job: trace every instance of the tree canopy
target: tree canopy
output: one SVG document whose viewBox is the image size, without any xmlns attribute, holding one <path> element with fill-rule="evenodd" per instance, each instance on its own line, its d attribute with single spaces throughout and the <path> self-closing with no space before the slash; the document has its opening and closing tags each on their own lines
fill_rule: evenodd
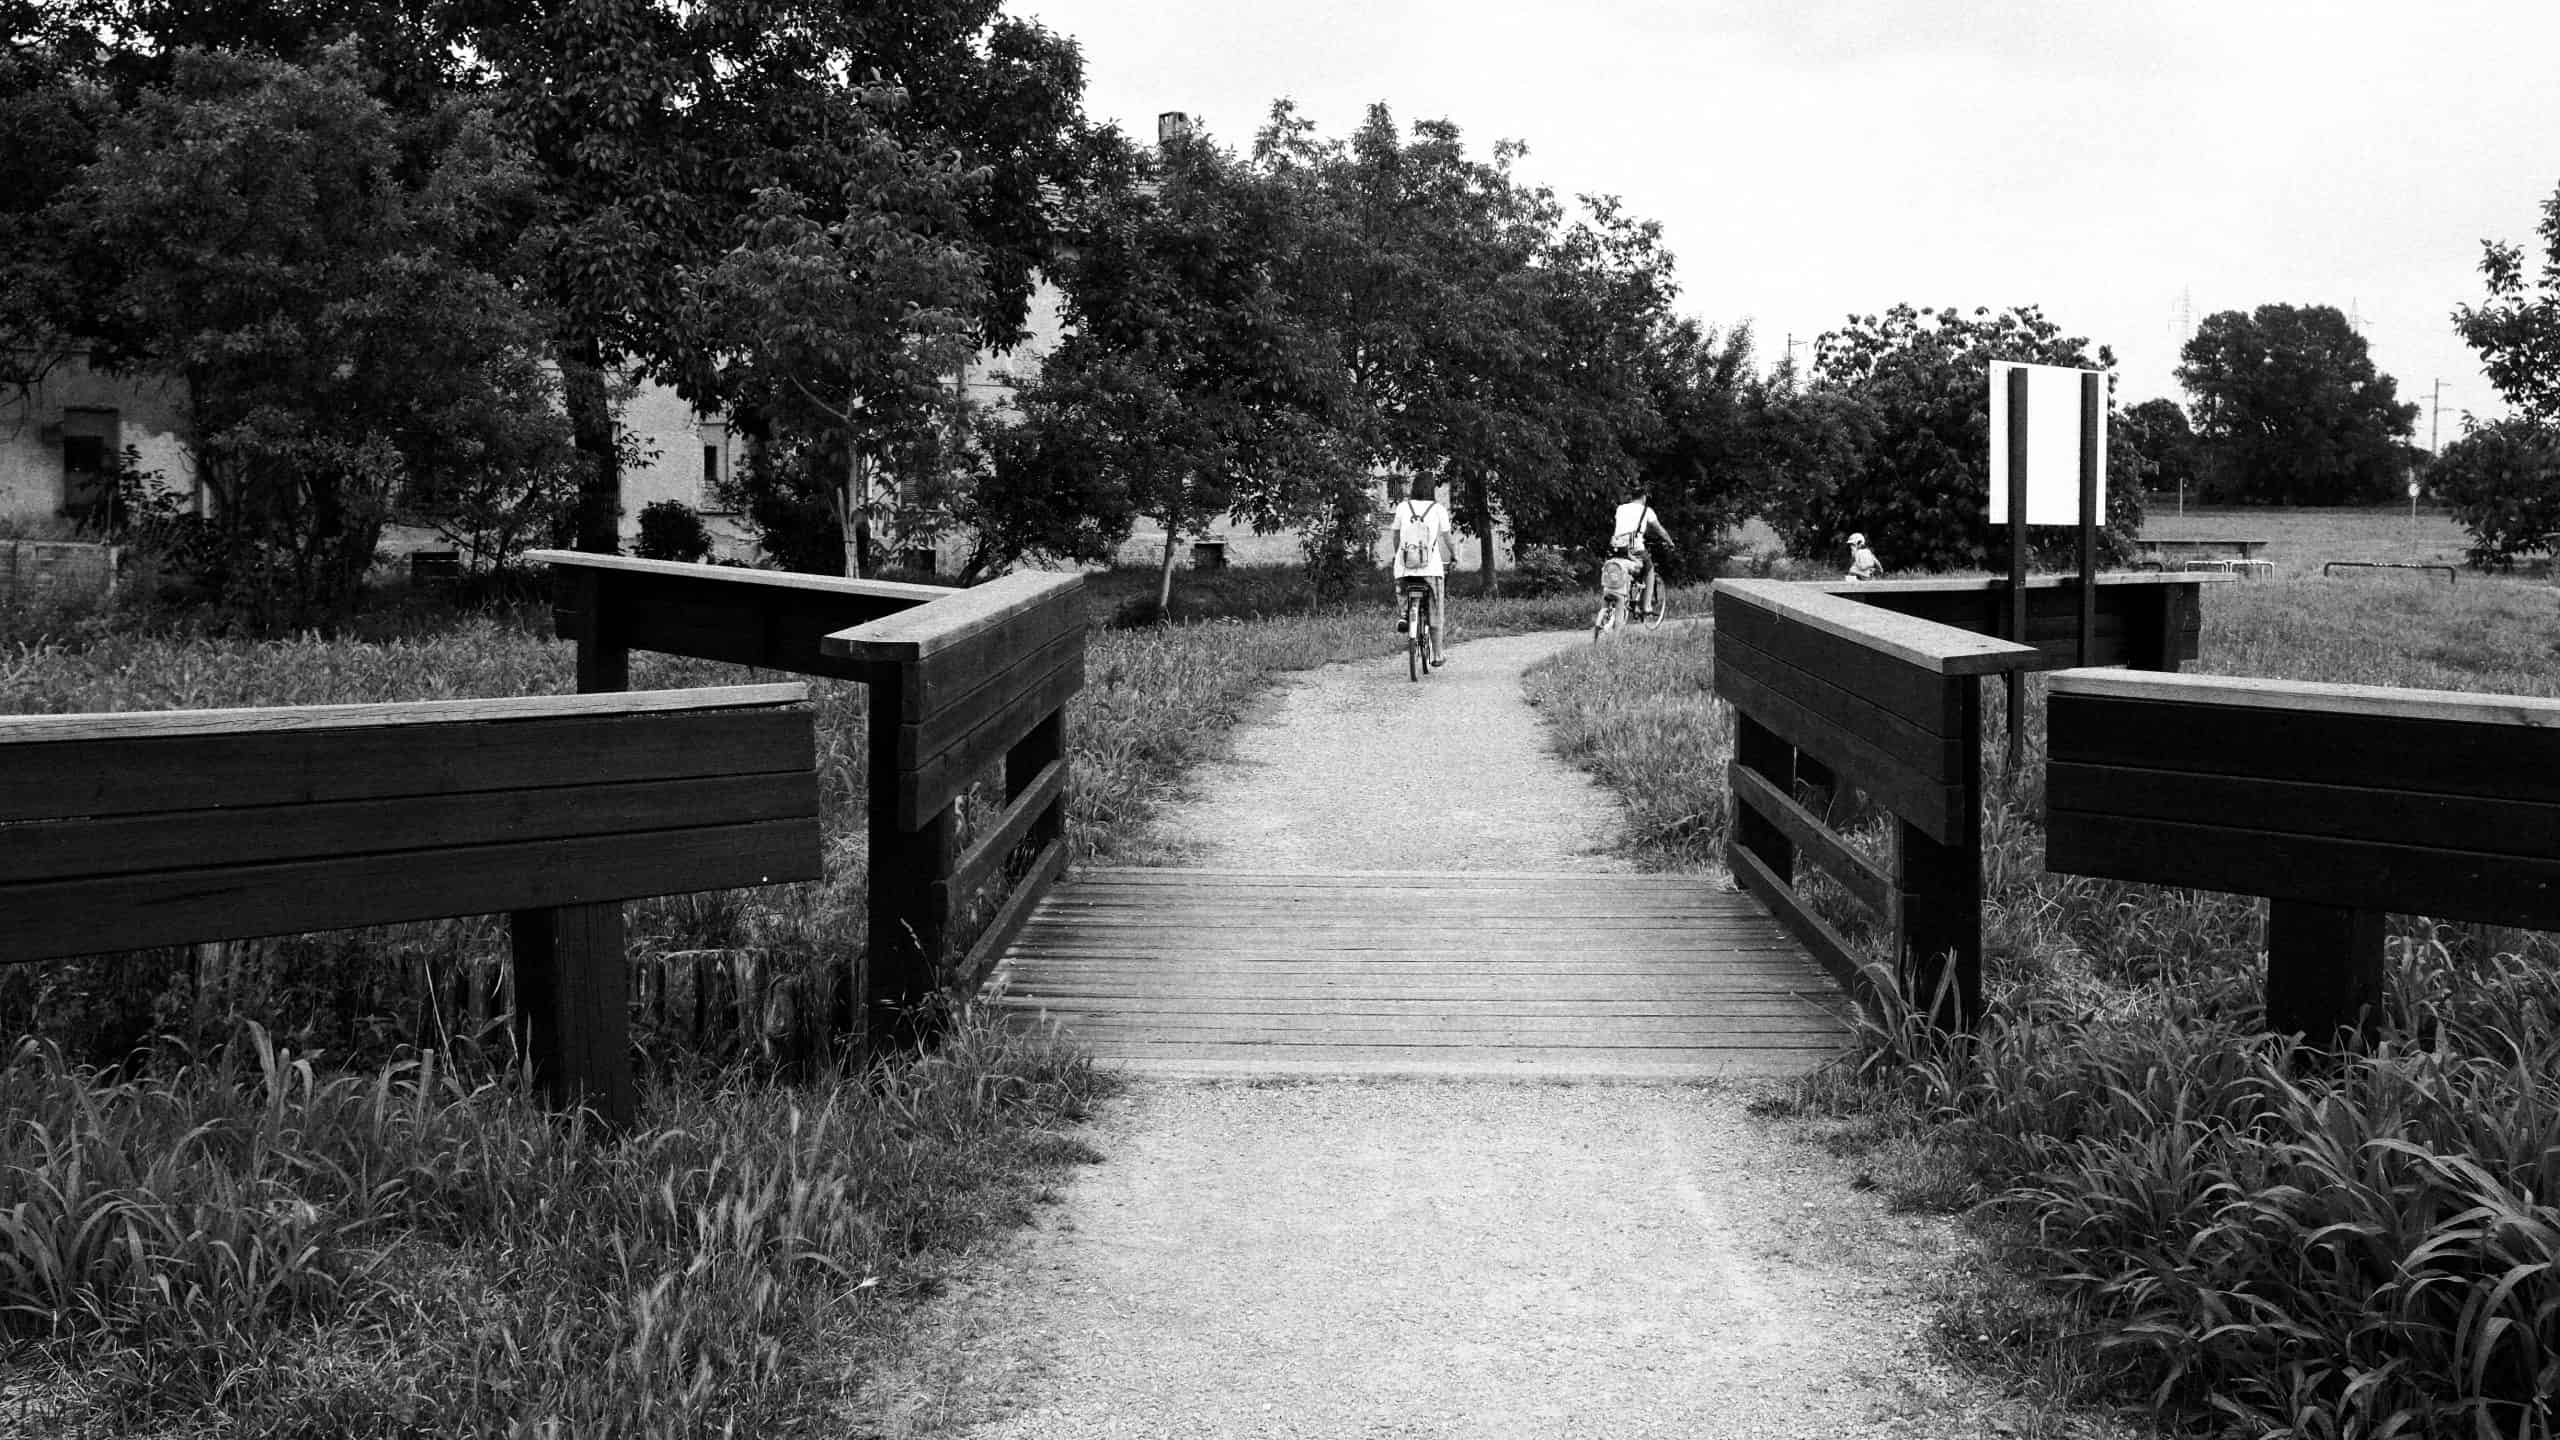
<svg viewBox="0 0 2560 1440">
<path fill-rule="evenodd" d="M 2206 497 L 2225 502 L 2289 505 L 2342 505 L 2386 499 L 2396 492 L 2413 459 L 2407 445 L 2420 407 L 2396 400 L 2394 379 L 2375 370 L 2364 340 L 2334 306 L 2269 304 L 2250 312 L 2224 311 L 2208 316 L 2184 347 L 2177 377 L 2189 394 Z"/>
<path fill-rule="evenodd" d="M 2528 282 L 2525 250 L 2509 242 L 2485 241 L 2481 269 L 2489 294 L 2483 304 L 2458 306 L 2454 313 L 2455 329 L 2480 356 L 2483 369 L 2502 397 L 2525 418 L 2542 425 L 2560 424 L 2560 187 L 2544 203 L 2538 230 L 2544 252 L 2536 280 Z"/>
</svg>

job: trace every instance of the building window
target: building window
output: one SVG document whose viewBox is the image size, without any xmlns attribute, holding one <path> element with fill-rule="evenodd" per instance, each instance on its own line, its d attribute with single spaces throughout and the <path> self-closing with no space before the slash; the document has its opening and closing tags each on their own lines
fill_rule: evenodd
<svg viewBox="0 0 2560 1440">
<path fill-rule="evenodd" d="M 701 463 L 695 509 L 708 513 L 725 513 L 727 507 L 721 494 L 722 485 L 731 478 L 727 453 L 728 434 L 725 421 L 697 415 L 695 426 L 700 443 Z"/>
</svg>

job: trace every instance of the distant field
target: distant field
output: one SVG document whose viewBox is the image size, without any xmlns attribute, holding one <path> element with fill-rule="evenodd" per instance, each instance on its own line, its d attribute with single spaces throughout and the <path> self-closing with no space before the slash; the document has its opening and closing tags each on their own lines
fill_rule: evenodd
<svg viewBox="0 0 2560 1440">
<path fill-rule="evenodd" d="M 2144 538 L 2169 539 L 2224 537 L 2267 540 L 2260 557 L 2274 561 L 2278 577 L 2318 575 L 2326 562 L 2340 560 L 2463 565 L 2468 534 L 2442 511 L 2420 507 L 2414 522 L 2406 506 L 2344 509 L 2188 506 L 2183 516 L 2176 511 L 2174 499 L 2154 496 L 2142 532 Z"/>
</svg>

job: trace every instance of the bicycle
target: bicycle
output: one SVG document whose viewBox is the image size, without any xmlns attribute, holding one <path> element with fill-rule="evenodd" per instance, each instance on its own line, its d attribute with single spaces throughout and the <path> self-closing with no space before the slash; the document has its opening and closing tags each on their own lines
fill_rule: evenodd
<svg viewBox="0 0 2560 1440">
<path fill-rule="evenodd" d="M 1613 555 L 1603 563 L 1601 576 L 1602 600 L 1593 625 L 1594 643 L 1629 617 L 1646 626 L 1658 625 L 1667 613 L 1667 599 L 1655 568 L 1631 556 Z"/>
<path fill-rule="evenodd" d="M 1404 604 L 1402 628 L 1406 636 L 1409 679 L 1417 682 L 1432 669 L 1432 647 L 1437 640 L 1438 622 L 1429 581 L 1426 577 L 1408 576 L 1399 581 L 1399 592 Z"/>
</svg>

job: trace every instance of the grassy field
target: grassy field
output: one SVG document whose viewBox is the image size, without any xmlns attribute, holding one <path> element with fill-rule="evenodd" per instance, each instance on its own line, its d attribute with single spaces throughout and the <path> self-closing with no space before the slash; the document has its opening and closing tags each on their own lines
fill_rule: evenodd
<svg viewBox="0 0 2560 1440">
<path fill-rule="evenodd" d="M 0 1079 L 0 1432 L 34 1434 L 384 1435 L 535 1432 L 691 1435 L 821 1429 L 954 1252 L 1022 1219 L 1087 1151 L 1057 1135 L 1103 1088 L 1080 1054 L 966 1018 L 933 1056 L 784 1081 L 765 1026 L 812 1013 L 855 962 L 862 930 L 865 692 L 825 681 L 815 685 L 830 878 L 819 884 L 647 901 L 631 907 L 634 961 L 721 956 L 741 1019 L 724 1037 L 642 1027 L 643 1123 L 627 1140 L 584 1134 L 530 1105 L 512 1072 L 504 1025 L 474 1029 L 453 977 L 499 967 L 504 933 L 485 918 L 25 967 L 0 972 L 0 1019 L 21 1041 Z M 1161 859 L 1152 820 L 1280 673 L 1398 648 L 1382 583 L 1347 608 L 1313 608 L 1294 570 L 1241 568 L 1185 580 L 1179 623 L 1093 631 L 1086 689 L 1070 706 L 1071 844 L 1082 858 Z M 540 609 L 462 617 L 396 604 L 365 618 L 360 639 L 204 637 L 87 620 L 0 647 L 0 714 L 556 694 L 571 688 L 571 657 Z M 1455 601 L 1457 636 L 1585 622 L 1584 599 L 1473 601 Z M 664 657 L 634 656 L 635 687 L 766 678 Z M 1101 623 L 1155 578 L 1140 570 L 1094 576 L 1091 609 Z"/>
<path fill-rule="evenodd" d="M 2442 511 L 2421 506 L 2414 517 L 2406 506 L 2351 510 L 2189 506 L 2182 516 L 2162 497 L 2154 496 L 2141 534 L 2148 539 L 2231 537 L 2266 540 L 2259 556 L 2274 562 L 2277 577 L 2318 576 L 2326 562 L 2341 561 L 2464 565 L 2468 534 Z M 2335 578 L 2390 579 L 2380 572 L 2341 571 Z M 2424 577 L 2440 587 L 2449 583 L 2441 574 Z"/>
<path fill-rule="evenodd" d="M 2328 1073 L 2305 1069 L 2257 1031 L 2263 982 L 2259 901 L 2049 875 L 2042 870 L 2041 686 L 2030 685 L 2028 762 L 2013 788 L 1999 783 L 1986 817 L 1986 979 L 1994 1017 L 1972 1047 L 1930 1046 L 1905 1014 L 1883 1017 L 1854 1063 L 1823 1074 L 1786 1105 L 1905 1205 L 1968 1213 L 2007 1264 L 1979 1279 L 1951 1276 L 1935 1332 L 1947 1354 L 2072 1406 L 2149 1408 L 2181 1434 L 2550 1437 L 2560 1419 L 2560 951 L 2550 935 L 2393 917 L 2384 1039 Z M 2202 670 L 2538 695 L 2560 694 L 2560 594 L 2542 582 L 2339 576 L 2221 586 L 2210 593 Z M 1727 743 L 1710 684 L 1712 639 L 1691 633 L 1573 653 L 1532 674 L 1533 690 L 1565 750 L 1618 788 L 1637 810 L 1636 853 L 1653 864 L 1701 865 L 1721 849 L 1727 817 L 1713 781 Z M 2353 523 L 2326 516 L 2300 533 L 2325 550 Z M 1881 852 L 1882 828 L 1849 822 Z"/>
</svg>

